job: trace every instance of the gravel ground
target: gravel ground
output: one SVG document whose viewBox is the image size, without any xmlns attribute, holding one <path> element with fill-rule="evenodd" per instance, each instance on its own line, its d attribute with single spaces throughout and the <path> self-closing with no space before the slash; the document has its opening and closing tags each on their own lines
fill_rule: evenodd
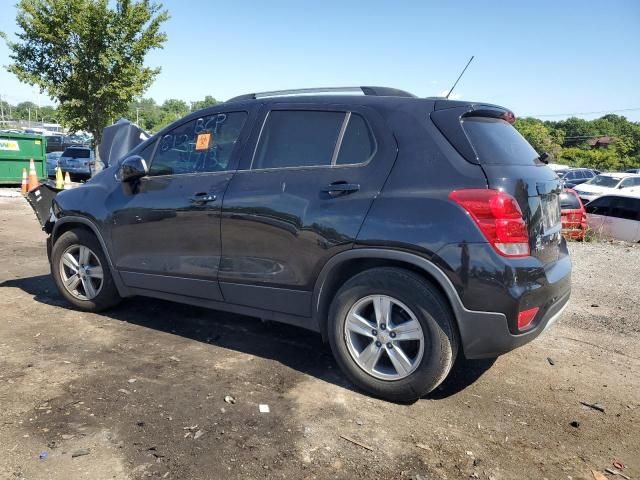
<svg viewBox="0 0 640 480">
<path fill-rule="evenodd" d="M 461 362 L 440 390 L 410 405 L 391 404 L 363 395 L 345 380 L 317 335 L 284 325 L 269 324 L 250 318 L 148 299 L 130 299 L 112 311 L 98 315 L 72 311 L 56 291 L 49 276 L 44 237 L 31 210 L 21 198 L 0 198 L 0 452 L 0 479 L 257 479 L 261 478 L 492 479 L 593 479 L 592 470 L 603 472 L 617 459 L 625 464 L 625 475 L 640 479 L 640 326 L 638 245 L 571 243 L 574 266 L 573 298 L 562 320 L 539 339 L 494 361 Z M 260 413 L 259 404 L 269 404 L 270 413 Z M 601 405 L 603 412 L 580 403 Z"/>
</svg>

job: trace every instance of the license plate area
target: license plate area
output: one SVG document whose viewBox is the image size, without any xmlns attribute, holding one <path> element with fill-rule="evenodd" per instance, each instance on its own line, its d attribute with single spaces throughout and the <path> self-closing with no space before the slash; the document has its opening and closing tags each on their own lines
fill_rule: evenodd
<svg viewBox="0 0 640 480">
<path fill-rule="evenodd" d="M 561 230 L 561 215 L 559 195 L 555 193 L 548 193 L 540 196 L 542 215 L 543 234 L 546 236 L 556 233 Z"/>
</svg>

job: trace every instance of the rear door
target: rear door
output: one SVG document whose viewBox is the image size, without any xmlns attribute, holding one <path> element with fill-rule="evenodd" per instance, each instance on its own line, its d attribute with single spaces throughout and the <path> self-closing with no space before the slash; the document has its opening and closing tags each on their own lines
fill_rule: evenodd
<svg viewBox="0 0 640 480">
<path fill-rule="evenodd" d="M 351 248 L 373 199 L 380 191 L 390 171 L 396 156 L 396 142 L 375 110 L 359 107 L 279 103 L 266 106 L 255 128 L 255 147 L 243 160 L 243 165 L 231 181 L 224 198 L 222 228 L 222 260 L 219 278 L 222 291 L 227 302 L 302 316 L 309 316 L 314 282 L 327 259 L 339 252 Z"/>
<path fill-rule="evenodd" d="M 608 234 L 615 239 L 631 242 L 637 242 L 640 238 L 639 232 L 640 224 L 640 198 L 635 198 L 620 196 L 613 197 L 613 199 L 610 211 L 606 221 Z"/>
</svg>

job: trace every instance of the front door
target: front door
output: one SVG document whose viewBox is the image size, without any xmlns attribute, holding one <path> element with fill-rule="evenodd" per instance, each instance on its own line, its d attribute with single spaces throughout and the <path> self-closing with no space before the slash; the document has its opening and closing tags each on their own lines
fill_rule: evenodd
<svg viewBox="0 0 640 480">
<path fill-rule="evenodd" d="M 339 252 L 351 248 L 373 199 L 380 191 L 397 155 L 395 141 L 379 116 L 367 108 L 346 108 L 293 104 L 278 104 L 265 109 L 260 116 L 252 144 L 256 145 L 243 159 L 240 168 L 230 183 L 224 199 L 222 218 L 222 259 L 219 276 L 221 289 L 227 302 L 302 316 L 310 316 L 311 297 L 315 279 L 327 259 Z"/>
<path fill-rule="evenodd" d="M 247 123 L 248 111 L 218 112 L 188 120 L 160 135 L 150 160 L 149 175 L 132 184 L 123 183 L 113 194 L 114 211 L 111 232 L 115 263 L 124 281 L 129 287 L 215 300 L 222 300 L 217 278 L 220 256 L 220 214 L 223 195 L 236 167 L 244 129 Z"/>
</svg>

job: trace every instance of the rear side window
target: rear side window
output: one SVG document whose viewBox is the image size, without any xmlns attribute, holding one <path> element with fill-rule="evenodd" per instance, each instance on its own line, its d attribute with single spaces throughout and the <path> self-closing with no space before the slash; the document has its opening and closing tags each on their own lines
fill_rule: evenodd
<svg viewBox="0 0 640 480">
<path fill-rule="evenodd" d="M 613 217 L 629 220 L 640 220 L 640 199 L 624 197 L 616 197 L 612 203 L 611 209 L 609 215 Z"/>
<path fill-rule="evenodd" d="M 464 130 L 477 155 L 480 164 L 495 165 L 534 165 L 539 155 L 511 124 L 501 119 L 480 117 L 468 117 L 463 119 L 462 124 Z"/>
<path fill-rule="evenodd" d="M 331 165 L 339 134 L 345 119 L 345 112 L 340 112 L 278 110 L 270 112 L 265 122 L 255 153 L 251 169 L 321 166 Z"/>
<path fill-rule="evenodd" d="M 561 209 L 571 210 L 576 209 L 580 209 L 580 203 L 578 199 L 575 194 L 564 192 L 560 194 L 560 201 Z"/>
<path fill-rule="evenodd" d="M 337 165 L 365 163 L 374 155 L 376 147 L 375 139 L 372 133 L 363 117 L 357 114 L 348 114 L 348 122 L 336 161 Z"/>
</svg>

